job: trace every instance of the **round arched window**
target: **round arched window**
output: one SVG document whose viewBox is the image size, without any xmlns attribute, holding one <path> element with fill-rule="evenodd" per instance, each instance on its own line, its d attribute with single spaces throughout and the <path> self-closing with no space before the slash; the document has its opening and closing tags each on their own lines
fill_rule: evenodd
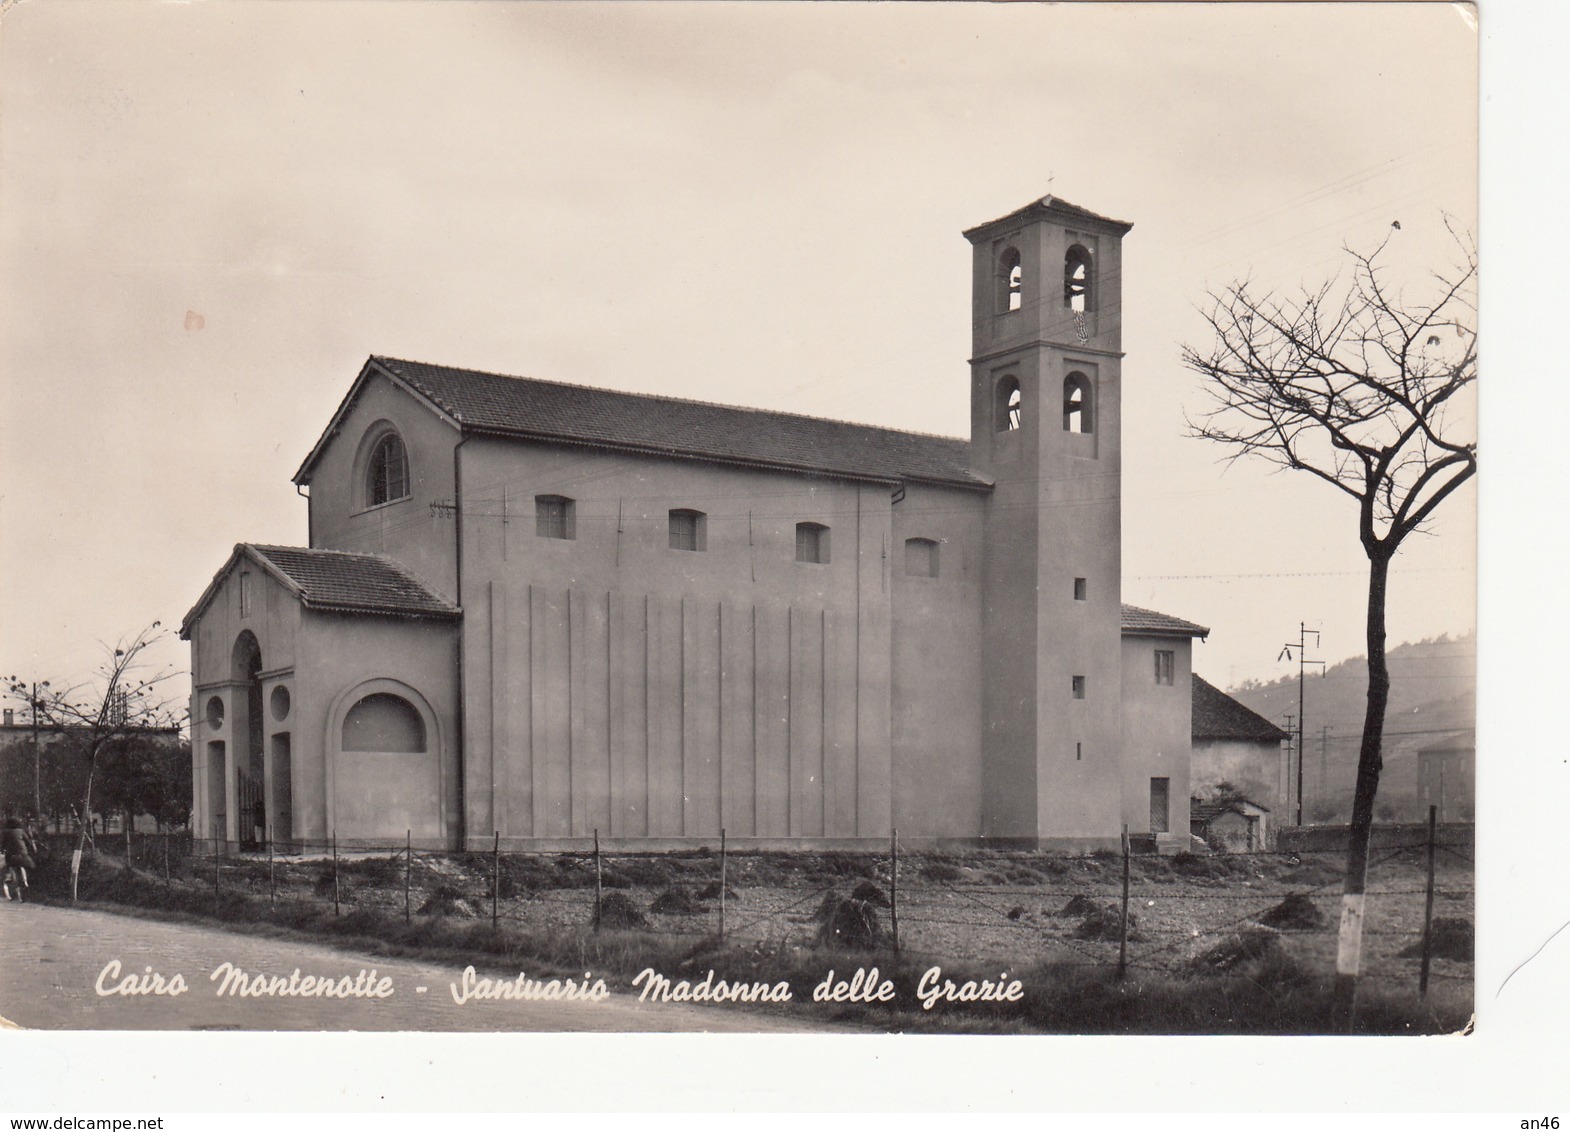
<svg viewBox="0 0 1570 1132">
<path fill-rule="evenodd" d="M 1069 374 L 1064 383 L 1063 429 L 1075 433 L 1090 433 L 1092 429 L 1092 410 L 1090 382 L 1084 374 L 1076 372 Z"/>
<path fill-rule="evenodd" d="M 216 695 L 209 698 L 206 704 L 205 718 L 208 727 L 213 730 L 218 730 L 223 726 L 225 715 L 224 701 Z"/>
<path fill-rule="evenodd" d="M 1018 379 L 1011 375 L 1000 379 L 995 390 L 994 417 L 994 429 L 999 432 L 1018 431 L 1022 425 L 1022 393 Z"/>
<path fill-rule="evenodd" d="M 281 721 L 287 718 L 291 705 L 291 697 L 287 687 L 283 685 L 277 685 L 272 691 L 270 698 L 270 709 L 275 720 Z"/>
<path fill-rule="evenodd" d="M 375 506 L 405 498 L 410 494 L 408 459 L 403 442 L 396 433 L 390 433 L 378 442 L 372 453 L 367 470 L 366 487 L 366 506 Z"/>
<path fill-rule="evenodd" d="M 426 731 L 424 723 L 417 709 L 402 697 L 389 693 L 374 693 L 359 700 L 346 714 L 342 727 L 342 748 L 346 751 L 407 752 L 417 753 L 426 751 Z"/>
</svg>

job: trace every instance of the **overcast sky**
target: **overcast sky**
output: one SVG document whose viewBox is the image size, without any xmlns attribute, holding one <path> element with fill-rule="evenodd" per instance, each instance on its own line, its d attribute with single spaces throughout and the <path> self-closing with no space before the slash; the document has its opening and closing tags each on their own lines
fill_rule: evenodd
<svg viewBox="0 0 1570 1132">
<path fill-rule="evenodd" d="M 1195 668 L 1220 685 L 1296 671 L 1275 657 L 1302 619 L 1321 629 L 1327 661 L 1362 652 L 1364 566 L 1351 505 L 1324 485 L 1244 464 L 1223 472 L 1217 449 L 1183 436 L 1184 411 L 1202 404 L 1178 347 L 1207 341 L 1195 311 L 1206 290 L 1242 276 L 1288 288 L 1338 271 L 1344 242 L 1368 248 L 1402 222 L 1391 251 L 1407 271 L 1449 261 L 1442 213 L 1476 228 L 1476 32 L 1465 9 L 1443 5 L 1127 6 L 225 4 L 22 4 L 6 12 L 0 42 L 0 365 L 5 373 L 0 445 L 0 671 L 59 680 L 88 670 L 97 640 L 180 620 L 237 541 L 305 544 L 307 510 L 289 480 L 370 352 L 595 385 L 761 406 L 958 436 L 968 429 L 969 247 L 959 232 L 1049 192 L 1136 225 L 1125 241 L 1124 598 L 1212 626 Z M 1473 628 L 1476 494 L 1468 488 L 1398 560 L 1389 604 L 1392 643 Z M 163 657 L 184 668 L 185 646 L 169 644 Z"/>
</svg>

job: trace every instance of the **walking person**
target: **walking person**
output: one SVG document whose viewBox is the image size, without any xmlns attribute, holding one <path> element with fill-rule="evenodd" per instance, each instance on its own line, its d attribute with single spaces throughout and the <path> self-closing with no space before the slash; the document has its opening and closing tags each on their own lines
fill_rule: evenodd
<svg viewBox="0 0 1570 1132">
<path fill-rule="evenodd" d="M 3 846 L 5 866 L 3 884 L 5 899 L 23 901 L 28 884 L 28 870 L 36 868 L 33 856 L 34 846 L 20 818 L 12 817 L 6 819 L 3 837 L 0 842 Z M 12 894 L 13 881 L 16 887 L 16 894 Z"/>
</svg>

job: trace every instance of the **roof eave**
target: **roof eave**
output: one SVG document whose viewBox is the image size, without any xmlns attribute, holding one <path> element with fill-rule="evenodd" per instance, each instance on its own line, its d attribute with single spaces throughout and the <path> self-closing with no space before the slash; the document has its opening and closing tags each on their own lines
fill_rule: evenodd
<svg viewBox="0 0 1570 1132">
<path fill-rule="evenodd" d="M 461 609 L 429 610 L 394 609 L 310 600 L 301 603 L 310 612 L 349 616 L 373 616 L 409 619 L 458 621 L 462 615 Z"/>
<path fill-rule="evenodd" d="M 305 596 L 304 592 L 298 584 L 265 556 L 254 544 L 238 543 L 224 564 L 215 574 L 201 596 L 182 621 L 178 635 L 183 640 L 188 640 L 191 623 L 203 614 L 239 558 L 244 557 L 256 563 L 271 577 L 303 603 Z"/>
<path fill-rule="evenodd" d="M 312 449 L 294 475 L 292 481 L 297 487 L 308 485 L 315 466 L 331 442 L 337 437 L 343 421 L 351 410 L 365 383 L 374 375 L 379 375 L 407 393 L 448 424 L 461 429 L 461 422 L 428 394 L 380 362 L 377 356 L 373 355 L 368 358 Z"/>
<path fill-rule="evenodd" d="M 768 470 L 896 487 L 902 483 L 922 483 L 982 492 L 992 491 L 994 484 L 980 478 L 941 477 L 936 475 L 912 474 L 885 475 L 740 456 L 728 456 L 610 440 L 595 440 L 540 431 L 458 423 L 463 434 L 515 440 L 526 440 L 609 451 L 628 452 L 658 457 Z"/>
<path fill-rule="evenodd" d="M 1055 217 L 1084 226 L 1104 228 L 1119 236 L 1126 235 L 1133 227 L 1132 223 L 1094 213 L 1089 210 L 1054 197 L 1049 194 L 1005 215 L 964 230 L 961 234 L 974 243 L 979 236 L 984 236 L 1001 227 L 1005 227 L 1028 219 L 1035 215 Z"/>
<path fill-rule="evenodd" d="M 1169 629 L 1123 626 L 1120 633 L 1125 636 L 1145 636 L 1179 640 L 1195 639 L 1206 640 L 1210 631 L 1207 627 L 1195 626 L 1187 630 L 1173 628 Z"/>
</svg>

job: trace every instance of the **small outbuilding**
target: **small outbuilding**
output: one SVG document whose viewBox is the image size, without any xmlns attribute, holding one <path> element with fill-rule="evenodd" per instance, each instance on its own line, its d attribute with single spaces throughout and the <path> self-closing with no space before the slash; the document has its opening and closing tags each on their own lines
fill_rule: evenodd
<svg viewBox="0 0 1570 1132">
<path fill-rule="evenodd" d="M 1190 817 L 1191 833 L 1213 847 L 1228 852 L 1253 852 L 1270 850 L 1274 844 L 1274 831 L 1269 821 L 1269 809 L 1243 796 L 1203 801 L 1197 798 L 1191 800 Z"/>
</svg>

